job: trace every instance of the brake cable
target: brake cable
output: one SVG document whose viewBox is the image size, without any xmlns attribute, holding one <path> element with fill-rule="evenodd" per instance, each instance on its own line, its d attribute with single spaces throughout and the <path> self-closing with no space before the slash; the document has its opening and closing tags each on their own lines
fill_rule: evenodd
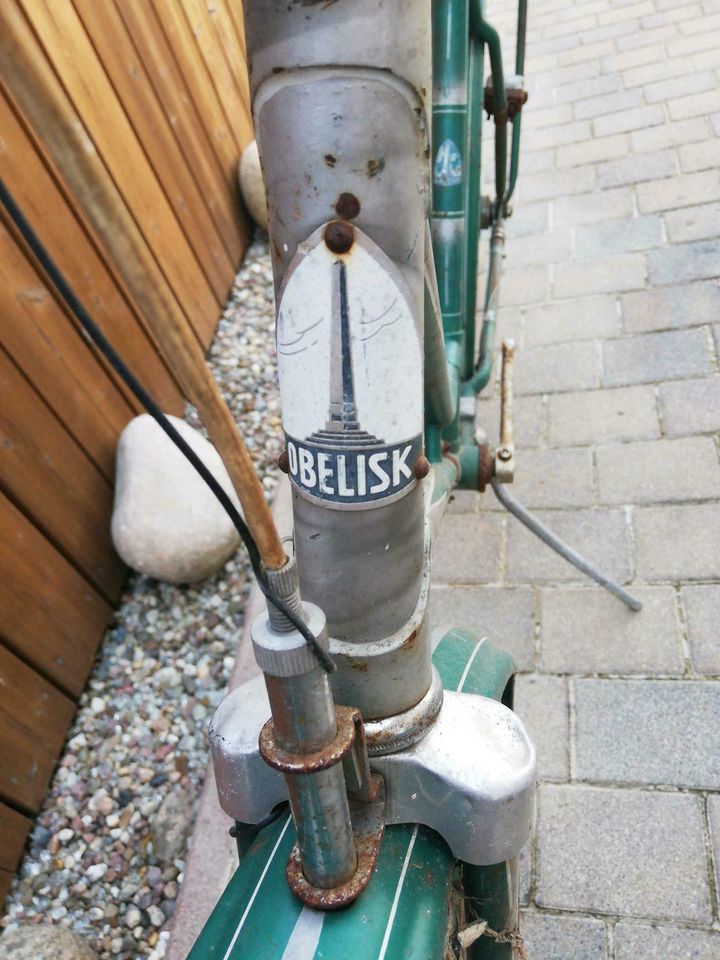
<svg viewBox="0 0 720 960">
<path fill-rule="evenodd" d="M 135 376 L 125 364 L 80 301 L 69 283 L 41 242 L 7 187 L 0 177 L 0 200 L 14 225 L 87 336 L 154 420 L 190 463 L 211 490 L 233 523 L 247 551 L 251 567 L 260 589 L 267 601 L 281 613 L 303 637 L 324 670 L 330 674 L 336 670 L 335 662 L 320 645 L 309 628 L 285 602 L 273 592 L 268 582 L 256 542 L 243 517 L 219 482 L 169 420 Z"/>
</svg>

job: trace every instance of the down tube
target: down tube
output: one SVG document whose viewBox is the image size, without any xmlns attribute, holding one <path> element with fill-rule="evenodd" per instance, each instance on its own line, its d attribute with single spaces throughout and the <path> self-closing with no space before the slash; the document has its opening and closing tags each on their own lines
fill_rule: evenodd
<svg viewBox="0 0 720 960">
<path fill-rule="evenodd" d="M 465 324 L 467 307 L 466 274 L 466 224 L 468 128 L 469 10 L 468 0 L 437 0 L 433 5 L 433 138 L 432 239 L 448 361 L 459 366 L 462 378 L 467 375 L 463 369 L 465 353 Z M 445 436 L 452 441 L 457 428 L 455 423 L 445 431 Z"/>
</svg>

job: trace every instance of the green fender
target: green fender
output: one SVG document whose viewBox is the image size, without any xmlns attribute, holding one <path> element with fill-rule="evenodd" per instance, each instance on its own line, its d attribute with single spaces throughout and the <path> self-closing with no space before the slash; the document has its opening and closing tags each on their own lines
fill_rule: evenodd
<svg viewBox="0 0 720 960">
<path fill-rule="evenodd" d="M 418 824 L 387 827 L 376 867 L 369 887 L 351 907 L 334 913 L 315 911 L 303 906 L 290 892 L 285 879 L 285 866 L 296 835 L 289 814 L 285 814 L 255 837 L 190 954 L 188 960 L 399 960 L 443 960 L 447 943 L 451 888 L 457 864 L 440 835 Z M 504 700 L 516 667 L 510 656 L 494 647 L 478 633 L 454 629 L 444 635 L 432 657 L 446 688 Z M 486 882 L 496 868 L 473 868 L 472 894 L 481 894 L 484 901 L 493 893 Z M 481 954 L 493 958 L 505 957 L 505 949 L 485 937 L 482 947 L 501 952 Z"/>
</svg>

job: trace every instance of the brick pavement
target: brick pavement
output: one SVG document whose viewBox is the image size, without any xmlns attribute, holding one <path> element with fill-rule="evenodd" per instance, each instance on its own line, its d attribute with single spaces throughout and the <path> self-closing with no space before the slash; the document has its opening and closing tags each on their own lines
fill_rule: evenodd
<svg viewBox="0 0 720 960">
<path fill-rule="evenodd" d="M 541 781 L 536 834 L 524 865 L 525 932 L 530 960 L 716 960 L 720 955 L 720 473 L 717 448 L 720 423 L 720 3 L 697 0 L 533 0 L 530 5 L 527 69 L 530 90 L 515 216 L 510 222 L 499 332 L 517 339 L 517 494 L 557 531 L 639 595 L 646 607 L 635 615 L 550 553 L 489 499 L 460 494 L 451 508 L 436 554 L 435 623 L 479 624 L 514 653 L 520 667 L 516 703 L 537 741 Z M 488 15 L 506 39 L 512 35 L 514 5 L 490 0 Z M 497 431 L 497 391 L 480 402 L 490 433 Z"/>
</svg>

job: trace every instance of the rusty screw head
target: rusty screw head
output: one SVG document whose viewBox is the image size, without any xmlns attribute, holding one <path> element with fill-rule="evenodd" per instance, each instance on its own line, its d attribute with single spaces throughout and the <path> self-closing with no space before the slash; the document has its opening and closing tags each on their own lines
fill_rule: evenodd
<svg viewBox="0 0 720 960">
<path fill-rule="evenodd" d="M 355 218 L 359 215 L 361 207 L 358 198 L 353 194 L 348 192 L 344 192 L 339 195 L 335 208 L 337 215 L 346 220 L 351 220 Z"/>
<path fill-rule="evenodd" d="M 506 447 L 502 447 L 497 450 L 497 458 L 503 462 L 506 462 L 512 459 L 512 451 Z"/>
<path fill-rule="evenodd" d="M 416 460 L 413 468 L 414 476 L 419 480 L 424 478 L 428 475 L 430 468 L 430 463 L 427 457 L 421 454 Z"/>
<path fill-rule="evenodd" d="M 279 469 L 283 472 L 287 474 L 289 473 L 289 459 L 287 451 L 285 449 L 279 454 L 277 462 Z"/>
<path fill-rule="evenodd" d="M 332 221 L 326 226 L 324 234 L 324 239 L 327 246 L 333 253 L 340 254 L 347 253 L 351 248 L 354 242 L 354 229 L 350 224 L 343 221 Z"/>
</svg>

